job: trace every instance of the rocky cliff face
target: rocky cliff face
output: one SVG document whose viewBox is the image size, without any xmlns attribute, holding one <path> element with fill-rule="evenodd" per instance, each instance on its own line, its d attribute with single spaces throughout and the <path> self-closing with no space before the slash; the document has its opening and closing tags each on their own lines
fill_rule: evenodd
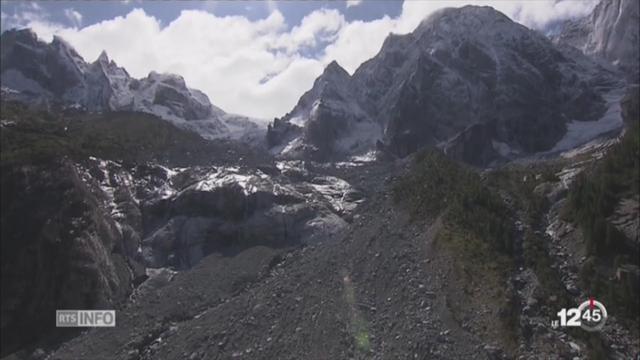
<svg viewBox="0 0 640 360">
<path fill-rule="evenodd" d="M 621 70 L 632 84 L 638 82 L 640 58 L 640 8 L 638 1 L 630 0 L 613 0 L 609 1 L 601 1 L 595 8 L 591 14 L 584 18 L 573 21 L 567 21 L 562 27 L 559 33 L 553 37 L 554 41 L 561 44 L 567 44 L 577 48 L 587 55 L 595 56 L 609 62 Z"/>
<path fill-rule="evenodd" d="M 335 61 L 328 65 L 324 72 L 314 83 L 313 87 L 302 96 L 293 110 L 282 118 L 276 120 L 268 129 L 268 144 L 275 148 L 275 152 L 297 157 L 306 157 L 318 160 L 328 160 L 343 157 L 350 154 L 365 152 L 373 148 L 375 141 L 382 137 L 382 127 L 373 121 L 372 117 L 363 108 L 357 95 L 357 89 L 353 87 L 350 75 Z"/>
<path fill-rule="evenodd" d="M 120 309 L 132 291 L 153 269 L 170 267 L 175 270 L 188 270 L 210 254 L 229 257 L 255 246 L 283 249 L 339 238 L 352 220 L 352 212 L 363 200 L 362 194 L 347 182 L 302 161 L 273 162 L 231 142 L 210 142 L 146 114 L 133 113 L 126 119 L 118 119 L 125 113 L 117 113 L 105 120 L 81 113 L 61 119 L 51 114 L 48 120 L 39 112 L 3 103 L 1 166 L 2 211 L 0 215 L 2 226 L 2 356 L 37 340 L 49 339 L 48 335 L 56 334 L 51 317 L 42 314 L 54 314 L 56 309 Z M 99 132 L 99 138 L 87 134 Z"/>
<path fill-rule="evenodd" d="M 154 164 L 126 167 L 114 162 L 95 159 L 82 171 L 87 179 L 96 180 L 104 193 L 112 194 L 112 201 L 107 203 L 117 220 L 125 227 L 131 222 L 125 209 L 131 209 L 140 216 L 131 227 L 138 240 L 135 245 L 137 258 L 148 267 L 155 268 L 171 266 L 176 269 L 188 269 L 212 252 L 230 254 L 258 245 L 280 248 L 334 238 L 347 226 L 352 211 L 361 200 L 359 193 L 344 181 L 336 177 L 326 176 L 307 170 L 304 163 L 281 162 L 276 166 L 263 166 L 252 168 L 209 166 L 171 169 Z M 123 197 L 117 194 L 132 194 Z"/>
<path fill-rule="evenodd" d="M 456 147 L 468 147 L 463 151 L 451 151 L 471 163 L 485 165 L 492 161 L 551 149 L 565 134 L 567 121 L 590 121 L 598 119 L 605 111 L 604 91 L 613 85 L 616 78 L 581 54 L 568 54 L 558 49 L 544 36 L 512 21 L 504 15 L 488 7 L 467 6 L 459 9 L 444 9 L 426 18 L 414 32 L 406 35 L 389 35 L 377 56 L 359 66 L 353 75 L 328 76 L 336 66 L 332 63 L 290 114 L 274 123 L 271 132 L 282 132 L 283 128 L 302 127 L 306 136 L 288 144 L 289 138 L 273 143 L 275 152 L 285 154 L 292 147 L 313 146 L 324 151 L 336 150 L 334 144 L 315 140 L 310 134 L 334 134 L 333 138 L 353 136 L 346 128 L 355 124 L 371 124 L 370 128 L 384 131 L 356 131 L 365 139 L 356 150 L 371 149 L 376 140 L 383 140 L 385 148 L 400 156 L 404 156 L 426 146 L 448 148 L 452 140 L 457 140 Z M 484 156 L 463 156 L 481 146 Z M 331 111 L 318 111 L 311 104 L 325 104 Z M 342 154 L 357 154 L 348 148 Z M 475 133 L 486 135 L 481 140 Z"/>
<path fill-rule="evenodd" d="M 199 120 L 223 113 L 220 109 L 214 108 L 204 94 L 188 88 L 182 78 L 176 75 L 152 73 L 146 78 L 138 80 L 131 78 L 125 69 L 120 67 L 103 52 L 95 62 L 89 64 L 64 40 L 56 36 L 50 45 L 40 41 L 34 33 L 27 29 L 6 31 L 2 36 L 2 86 L 11 89 L 22 92 L 29 96 L 52 102 L 58 101 L 66 105 L 79 106 L 89 111 L 102 111 L 135 110 L 159 114 L 162 117 L 172 117 L 188 120 Z"/>
<path fill-rule="evenodd" d="M 135 231 L 119 226 L 104 206 L 104 195 L 96 185 L 84 181 L 74 164 L 64 159 L 47 164 L 38 165 L 2 166 L 2 193 L 2 342 L 3 354 L 13 351 L 19 346 L 34 340 L 54 328 L 53 318 L 43 314 L 54 314 L 56 309 L 97 308 L 116 308 L 124 301 L 136 282 L 142 280 L 145 268 L 133 258 L 136 251 Z"/>
</svg>

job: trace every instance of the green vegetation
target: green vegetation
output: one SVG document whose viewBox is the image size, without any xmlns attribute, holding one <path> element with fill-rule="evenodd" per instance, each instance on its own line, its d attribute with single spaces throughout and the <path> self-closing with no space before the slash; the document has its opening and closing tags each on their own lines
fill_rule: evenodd
<svg viewBox="0 0 640 360">
<path fill-rule="evenodd" d="M 491 191 L 484 185 L 480 175 L 468 168 L 456 163 L 439 152 L 429 151 L 416 155 L 414 171 L 399 181 L 394 188 L 394 195 L 396 200 L 406 205 L 414 218 L 422 218 L 433 219 L 445 210 L 444 220 L 446 225 L 462 232 L 463 237 L 480 239 L 484 244 L 460 244 L 465 247 L 486 246 L 509 255 L 513 250 L 511 235 L 512 229 L 509 211 L 495 191 Z"/>
<path fill-rule="evenodd" d="M 640 133 L 637 121 L 627 132 L 619 144 L 615 145 L 595 167 L 582 173 L 577 179 L 569 194 L 568 209 L 568 215 L 581 226 L 587 243 L 588 254 L 603 257 L 608 257 L 631 250 L 626 248 L 623 240 L 624 236 L 617 231 L 606 219 L 613 214 L 616 207 L 621 199 L 638 195 L 638 189 L 640 169 L 639 163 L 640 149 Z"/>
<path fill-rule="evenodd" d="M 640 306 L 640 286 L 637 282 L 638 278 L 633 269 L 637 271 L 640 260 L 637 244 L 616 228 L 608 218 L 613 216 L 622 199 L 638 199 L 640 182 L 640 122 L 638 108 L 640 98 L 636 87 L 635 93 L 631 92 L 623 102 L 623 113 L 628 127 L 621 141 L 609 150 L 604 158 L 582 173 L 577 179 L 569 194 L 565 212 L 566 216 L 580 227 L 584 236 L 588 258 L 581 270 L 581 280 L 591 293 L 601 295 L 611 309 L 619 309 L 637 321 L 639 316 L 637 310 Z M 618 270 L 630 266 L 632 270 L 629 277 L 616 279 Z"/>
<path fill-rule="evenodd" d="M 520 165 L 514 164 L 491 172 L 488 176 L 487 182 L 491 188 L 500 189 L 509 195 L 513 202 L 513 207 L 522 211 L 521 216 L 523 221 L 527 226 L 522 237 L 522 243 L 521 256 L 524 267 L 533 269 L 540 283 L 540 300 L 544 302 L 552 295 L 557 298 L 558 303 L 553 305 L 563 304 L 567 306 L 573 305 L 557 273 L 552 267 L 553 261 L 546 248 L 544 236 L 540 231 L 536 231 L 532 229 L 540 229 L 545 221 L 543 216 L 548 208 L 548 202 L 546 198 L 535 191 L 536 187 L 546 182 L 554 183 L 559 180 L 555 174 L 562 170 L 561 162 L 545 162 L 528 165 Z"/>
<path fill-rule="evenodd" d="M 482 333 L 486 341 L 495 341 L 497 332 L 504 347 L 512 350 L 516 345 L 517 310 L 510 291 L 506 286 L 508 277 L 514 266 L 513 221 L 511 211 L 500 196 L 500 192 L 487 186 L 486 176 L 482 176 L 473 170 L 455 162 L 439 152 L 430 151 L 417 154 L 412 172 L 399 180 L 393 189 L 395 200 L 409 211 L 414 220 L 424 219 L 431 222 L 440 216 L 442 224 L 435 236 L 433 250 L 451 262 L 452 269 L 455 275 L 450 281 L 447 298 L 447 305 L 459 320 L 469 316 L 468 309 L 487 306 L 499 316 L 498 321 L 487 328 L 476 330 Z M 482 297 L 478 292 L 482 283 Z"/>
<path fill-rule="evenodd" d="M 143 163 L 151 161 L 179 166 L 208 164 L 218 161 L 237 161 L 247 150 L 222 141 L 214 142 L 207 141 L 196 134 L 179 128 L 168 122 L 148 114 L 132 112 L 115 112 L 100 114 L 74 113 L 52 113 L 30 109 L 21 104 L 13 102 L 1 102 L 1 116 L 3 123 L 0 134 L 1 138 L 0 160 L 3 165 L 30 163 L 45 163 L 55 158 L 68 157 L 80 161 L 90 156 L 128 163 Z"/>
</svg>

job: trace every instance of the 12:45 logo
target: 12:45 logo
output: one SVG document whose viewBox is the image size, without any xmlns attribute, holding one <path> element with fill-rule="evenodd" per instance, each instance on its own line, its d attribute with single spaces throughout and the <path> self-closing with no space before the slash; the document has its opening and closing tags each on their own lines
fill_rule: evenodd
<svg viewBox="0 0 640 360">
<path fill-rule="evenodd" d="M 607 317 L 607 311 L 604 305 L 593 298 L 584 302 L 577 308 L 562 309 L 556 314 L 560 319 L 552 322 L 552 327 L 581 327 L 587 331 L 599 331 L 604 327 Z"/>
</svg>

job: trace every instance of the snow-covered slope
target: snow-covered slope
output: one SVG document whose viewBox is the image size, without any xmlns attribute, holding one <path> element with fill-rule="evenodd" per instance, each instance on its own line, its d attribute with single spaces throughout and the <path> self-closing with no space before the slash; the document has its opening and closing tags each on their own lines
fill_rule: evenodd
<svg viewBox="0 0 640 360">
<path fill-rule="evenodd" d="M 56 36 L 50 44 L 40 41 L 30 29 L 5 31 L 1 36 L 2 54 L 1 84 L 5 94 L 12 98 L 27 102 L 47 105 L 54 104 L 84 109 L 91 112 L 114 111 L 138 111 L 154 114 L 179 126 L 196 131 L 206 138 L 229 138 L 241 140 L 248 138 L 254 138 L 259 134 L 264 134 L 265 127 L 249 118 L 225 113 L 223 110 L 211 104 L 207 96 L 199 90 L 188 88 L 182 76 L 152 72 L 147 77 L 140 79 L 132 78 L 124 68 L 120 67 L 103 51 L 95 62 L 88 63 L 64 40 Z"/>
<path fill-rule="evenodd" d="M 306 134 L 294 137 L 296 148 L 317 147 L 324 143 L 311 142 L 308 134 L 314 131 L 312 125 L 321 123 L 322 135 L 335 136 L 334 141 L 352 134 L 332 124 L 377 124 L 384 133 L 359 131 L 367 139 L 360 139 L 358 151 L 366 151 L 363 147 L 380 148 L 402 157 L 426 146 L 440 146 L 453 156 L 474 164 L 485 165 L 494 161 L 552 149 L 563 138 L 571 121 L 591 121 L 599 119 L 607 109 L 603 95 L 619 83 L 614 74 L 577 51 L 559 49 L 545 36 L 510 20 L 507 16 L 489 7 L 466 6 L 439 10 L 429 16 L 410 35 L 389 35 L 376 56 L 362 64 L 353 75 L 328 76 L 329 68 L 315 83 L 313 89 L 304 95 L 291 113 L 273 123 L 269 132 L 274 135 L 269 142 L 275 152 L 288 156 L 290 138 L 282 134 Z M 317 114 L 310 110 L 316 102 L 329 104 L 328 108 L 343 110 Z M 336 86 L 321 86 L 325 82 Z"/>
</svg>

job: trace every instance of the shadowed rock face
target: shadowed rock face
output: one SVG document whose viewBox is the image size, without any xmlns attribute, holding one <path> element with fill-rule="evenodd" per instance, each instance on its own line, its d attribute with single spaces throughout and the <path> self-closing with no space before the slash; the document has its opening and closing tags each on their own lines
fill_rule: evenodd
<svg viewBox="0 0 640 360">
<path fill-rule="evenodd" d="M 173 170 L 154 164 L 124 166 L 115 162 L 91 158 L 80 163 L 63 160 L 46 165 L 22 165 L 8 166 L 2 170 L 2 338 L 3 354 L 25 345 L 53 329 L 51 318 L 41 316 L 62 309 L 119 308 L 134 287 L 146 277 L 145 268 L 171 267 L 182 270 L 190 268 L 210 253 L 233 255 L 258 245 L 276 249 L 339 238 L 351 219 L 351 212 L 364 198 L 344 180 L 306 170 L 304 163 L 281 163 L 277 167 L 262 166 L 264 170 L 220 166 L 192 167 Z"/>
<path fill-rule="evenodd" d="M 287 157 L 298 158 L 306 158 L 322 161 L 338 159 L 353 153 L 362 153 L 373 148 L 375 140 L 382 138 L 382 128 L 364 111 L 357 94 L 357 90 L 351 86 L 351 76 L 335 61 L 329 64 L 321 76 L 314 82 L 314 86 L 302 96 L 293 110 L 280 119 L 275 119 L 268 129 L 267 138 L 268 145 L 273 148 L 275 153 L 281 153 Z"/>
<path fill-rule="evenodd" d="M 153 100 L 154 104 L 164 105 L 169 107 L 177 117 L 190 120 L 205 119 L 211 112 L 211 104 L 200 104 L 195 101 L 191 101 L 188 92 L 182 92 L 171 86 L 165 85 L 161 83 L 155 92 L 154 98 Z"/>
<path fill-rule="evenodd" d="M 488 7 L 467 6 L 459 9 L 444 9 L 425 19 L 415 31 L 406 35 L 389 35 L 377 55 L 360 66 L 352 76 L 336 70 L 337 64 L 332 63 L 290 113 L 272 124 L 273 132 L 280 133 L 293 124 L 304 127 L 303 137 L 281 137 L 280 142 L 313 149 L 313 153 L 336 154 L 334 141 L 363 131 L 350 131 L 354 123 L 374 123 L 384 131 L 367 134 L 372 141 L 359 141 L 370 150 L 374 148 L 375 140 L 383 140 L 385 148 L 400 156 L 405 156 L 423 147 L 438 146 L 455 139 L 478 143 L 480 133 L 467 130 L 471 126 L 490 123 L 492 138 L 487 140 L 505 144 L 522 155 L 551 149 L 565 135 L 567 122 L 597 120 L 605 111 L 605 102 L 602 95 L 614 83 L 615 77 L 583 55 L 564 53 L 544 36 L 512 21 L 504 15 Z M 474 160 L 484 165 L 502 157 L 499 153 L 490 151 Z M 275 152 L 285 156 L 300 156 L 300 152 L 289 153 L 274 145 Z M 353 155 L 359 152 L 346 149 L 338 155 Z M 316 106 L 311 112 L 309 104 L 330 104 L 324 108 Z M 466 130 L 465 136 L 457 136 Z"/>
<path fill-rule="evenodd" d="M 362 199 L 348 195 L 355 191 L 346 183 L 340 179 L 310 174 L 308 181 L 294 181 L 285 175 L 268 175 L 260 170 L 241 170 L 230 168 L 209 168 L 194 177 L 191 184 L 182 188 L 175 182 L 175 194 L 158 202 L 152 200 L 141 205 L 147 227 L 144 231 L 145 237 L 141 244 L 146 265 L 157 267 L 170 265 L 180 268 L 191 267 L 204 256 L 214 252 L 233 253 L 252 246 L 261 245 L 277 248 L 336 237 L 345 226 L 350 212 Z M 193 174 L 180 173 L 169 180 L 170 185 L 181 176 L 193 176 Z"/>
<path fill-rule="evenodd" d="M 145 274 L 142 266 L 133 260 L 136 247 L 134 234 L 119 227 L 102 205 L 100 189 L 84 182 L 74 165 L 66 160 L 48 165 L 5 166 L 2 170 L 2 311 L 2 348 L 3 354 L 13 351 L 19 346 L 32 341 L 53 328 L 54 324 L 52 315 L 58 309 L 114 308 L 124 301 L 131 290 L 135 281 Z"/>
<path fill-rule="evenodd" d="M 37 36 L 29 30 L 11 30 L 3 33 L 1 42 L 2 50 L 1 72 L 3 86 L 7 83 L 13 84 L 15 89 L 33 95 L 45 94 L 50 96 L 55 94 L 60 96 L 67 91 L 79 91 L 83 86 L 83 74 L 85 64 L 80 56 L 69 45 L 56 36 L 51 44 L 46 44 L 38 40 Z"/>
<path fill-rule="evenodd" d="M 122 231 L 135 241 L 126 244 L 127 254 L 149 267 L 171 266 L 180 269 L 190 268 L 208 254 L 214 253 L 233 254 L 250 247 L 259 245 L 279 248 L 326 239 L 337 238 L 350 220 L 351 212 L 363 200 L 358 191 L 339 178 L 323 175 L 307 170 L 304 163 L 280 163 L 277 168 L 262 167 L 258 169 L 229 167 L 195 167 L 173 170 L 155 165 L 123 166 L 115 162 L 94 159 L 78 167 L 84 181 L 93 182 L 104 196 L 103 206 L 108 210 Z"/>
</svg>

